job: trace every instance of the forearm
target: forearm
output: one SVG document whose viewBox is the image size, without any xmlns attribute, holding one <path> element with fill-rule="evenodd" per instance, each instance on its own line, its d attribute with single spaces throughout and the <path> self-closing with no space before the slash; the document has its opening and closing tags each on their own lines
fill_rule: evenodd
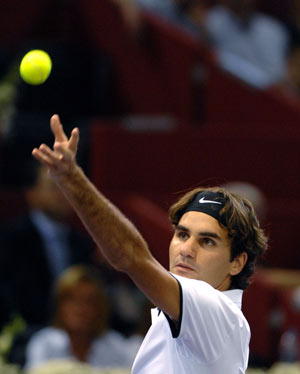
<svg viewBox="0 0 300 374">
<path fill-rule="evenodd" d="M 143 238 L 133 224 L 121 213 L 119 209 L 115 206 L 102 194 L 101 194 L 85 175 L 80 167 L 75 166 L 71 175 L 60 177 L 56 179 L 58 185 L 82 221 L 86 228 L 109 263 L 118 270 L 128 272 L 133 263 L 140 257 L 152 257 Z"/>
<path fill-rule="evenodd" d="M 34 157 L 47 167 L 50 173 L 82 221 L 104 256 L 111 265 L 118 270 L 126 272 L 146 296 L 156 305 L 174 319 L 178 318 L 180 310 L 179 286 L 177 282 L 151 254 L 141 235 L 131 222 L 109 201 L 98 191 L 85 175 L 76 162 L 76 156 L 79 139 L 79 131 L 77 127 L 73 129 L 69 138 L 65 134 L 58 115 L 52 115 L 50 122 L 51 129 L 55 137 L 53 149 L 45 144 L 33 149 L 32 153 Z"/>
</svg>

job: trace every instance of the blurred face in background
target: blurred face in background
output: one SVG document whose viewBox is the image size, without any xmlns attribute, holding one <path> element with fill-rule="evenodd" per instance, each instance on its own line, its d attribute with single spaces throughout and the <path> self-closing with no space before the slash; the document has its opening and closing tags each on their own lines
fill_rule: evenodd
<svg viewBox="0 0 300 374">
<path fill-rule="evenodd" d="M 97 285 L 89 281 L 81 281 L 68 289 L 61 297 L 58 303 L 58 314 L 61 326 L 69 333 L 85 335 L 96 335 L 99 331 L 99 321 L 101 318 L 101 301 Z"/>
<path fill-rule="evenodd" d="M 38 172 L 38 176 L 35 184 L 29 188 L 27 190 L 25 193 L 28 204 L 31 208 L 40 210 L 48 216 L 53 219 L 57 221 L 64 221 L 70 216 L 72 211 L 71 207 L 66 199 L 54 182 L 50 177 L 46 168 L 40 167 Z"/>
</svg>

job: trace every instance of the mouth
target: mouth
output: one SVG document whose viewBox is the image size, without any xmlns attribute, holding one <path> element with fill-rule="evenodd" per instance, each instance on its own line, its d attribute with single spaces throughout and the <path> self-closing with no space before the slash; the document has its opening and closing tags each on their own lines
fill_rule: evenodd
<svg viewBox="0 0 300 374">
<path fill-rule="evenodd" d="M 175 266 L 178 270 L 185 271 L 193 271 L 196 270 L 192 267 L 184 263 L 179 263 Z"/>
</svg>

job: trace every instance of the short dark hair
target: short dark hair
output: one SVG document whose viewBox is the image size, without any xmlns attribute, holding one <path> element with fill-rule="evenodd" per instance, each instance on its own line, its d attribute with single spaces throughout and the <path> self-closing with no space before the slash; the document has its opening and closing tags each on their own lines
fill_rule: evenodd
<svg viewBox="0 0 300 374">
<path fill-rule="evenodd" d="M 219 213 L 230 238 L 232 239 L 231 250 L 231 262 L 243 252 L 247 252 L 248 258 L 246 264 L 240 273 L 231 277 L 231 284 L 230 289 L 246 289 L 250 283 L 250 277 L 253 275 L 256 263 L 258 258 L 263 255 L 267 248 L 268 239 L 260 225 L 255 213 L 252 203 L 247 199 L 237 194 L 232 193 L 221 187 L 212 187 L 208 188 L 200 187 L 190 191 L 183 196 L 174 204 L 170 207 L 169 216 L 171 222 L 176 228 L 181 217 L 181 213 L 185 208 L 194 198 L 199 192 L 209 191 L 221 194 L 224 198 L 226 202 L 224 206 Z"/>
</svg>

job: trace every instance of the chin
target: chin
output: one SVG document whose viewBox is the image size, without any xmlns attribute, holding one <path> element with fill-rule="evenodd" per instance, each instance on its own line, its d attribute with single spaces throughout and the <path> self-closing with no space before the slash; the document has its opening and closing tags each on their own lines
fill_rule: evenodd
<svg viewBox="0 0 300 374">
<path fill-rule="evenodd" d="M 175 267 L 173 271 L 174 274 L 188 278 L 193 279 L 198 279 L 198 277 L 195 271 L 191 269 L 181 268 Z"/>
</svg>

